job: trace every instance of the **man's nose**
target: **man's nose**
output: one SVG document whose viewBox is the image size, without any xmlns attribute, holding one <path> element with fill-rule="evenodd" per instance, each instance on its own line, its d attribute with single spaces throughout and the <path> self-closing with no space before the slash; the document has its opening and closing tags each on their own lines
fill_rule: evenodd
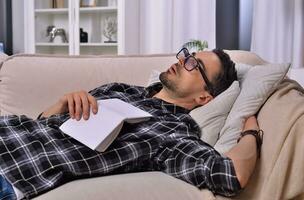
<svg viewBox="0 0 304 200">
<path fill-rule="evenodd" d="M 184 59 L 180 58 L 178 60 L 178 64 L 181 66 L 185 65 L 184 64 Z"/>
</svg>

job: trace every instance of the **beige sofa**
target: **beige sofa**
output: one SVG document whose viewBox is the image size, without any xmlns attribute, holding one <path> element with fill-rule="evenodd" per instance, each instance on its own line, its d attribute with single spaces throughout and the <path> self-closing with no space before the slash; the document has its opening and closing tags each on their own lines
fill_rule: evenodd
<svg viewBox="0 0 304 200">
<path fill-rule="evenodd" d="M 81 56 L 77 57 L 42 55 L 17 55 L 9 57 L 2 54 L 0 58 L 0 114 L 25 114 L 35 119 L 39 113 L 55 102 L 65 93 L 82 89 L 89 90 L 109 82 L 123 82 L 146 86 L 150 74 L 153 69 L 162 70 L 167 69 L 169 65 L 175 61 L 174 55 L 128 56 Z M 260 126 L 265 132 L 261 157 L 246 189 L 233 199 L 277 200 L 288 199 L 304 199 L 304 155 L 304 91 L 296 82 L 286 79 L 281 83 L 279 87 L 263 106 L 259 113 L 258 119 Z M 73 181 L 35 198 L 36 199 L 76 199 L 137 200 L 151 199 L 156 200 L 170 199 L 183 200 L 193 200 L 226 199 L 226 198 L 214 195 L 206 189 L 200 190 L 189 184 L 160 172 L 142 172 L 86 179 Z M 234 61 L 252 64 L 260 64 L 266 62 L 253 53 L 241 51 L 228 51 Z"/>
</svg>

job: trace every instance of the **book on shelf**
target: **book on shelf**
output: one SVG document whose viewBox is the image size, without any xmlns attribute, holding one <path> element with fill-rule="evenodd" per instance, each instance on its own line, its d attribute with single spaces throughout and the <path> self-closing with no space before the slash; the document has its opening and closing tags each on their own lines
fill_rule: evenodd
<svg viewBox="0 0 304 200">
<path fill-rule="evenodd" d="M 124 122 L 131 123 L 136 123 L 141 122 L 147 120 L 153 115 L 136 107 L 130 104 L 119 99 L 112 99 L 98 100 L 98 111 L 96 115 L 91 111 L 89 119 L 85 120 L 82 118 L 78 121 L 74 119 L 69 119 L 65 122 L 59 127 L 61 131 L 77 140 L 88 147 L 92 149 L 100 152 L 104 152 L 106 150 L 119 134 Z"/>
</svg>

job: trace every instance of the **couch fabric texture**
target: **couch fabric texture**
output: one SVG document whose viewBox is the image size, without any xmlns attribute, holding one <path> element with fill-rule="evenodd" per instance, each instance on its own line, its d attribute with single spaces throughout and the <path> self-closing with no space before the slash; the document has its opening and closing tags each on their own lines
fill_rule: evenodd
<svg viewBox="0 0 304 200">
<path fill-rule="evenodd" d="M 33 55 L 22 54 L 8 57 L 4 55 L 0 55 L 0 114 L 24 114 L 34 118 L 41 112 L 54 103 L 64 94 L 73 91 L 82 90 L 90 90 L 105 83 L 114 82 L 122 82 L 145 86 L 153 70 L 163 71 L 176 61 L 175 55 L 125 56 L 67 56 Z M 285 79 L 268 99 L 259 111 L 258 120 L 260 128 L 264 130 L 264 143 L 262 147 L 261 157 L 247 187 L 237 196 L 232 199 L 272 200 L 291 199 L 304 199 L 304 193 L 304 158 L 303 154 L 304 150 L 304 92 L 302 87 L 294 81 Z M 105 199 L 114 200 L 119 199 L 130 200 L 145 199 L 150 200 L 171 199 L 194 200 L 229 199 L 221 196 L 215 196 L 206 189 L 200 190 L 189 184 L 160 172 L 140 172 L 78 180 L 65 184 L 34 199 L 47 199 Z M 253 53 L 241 51 L 227 51 L 234 61 L 252 65 L 266 64 L 266 62 Z"/>
</svg>

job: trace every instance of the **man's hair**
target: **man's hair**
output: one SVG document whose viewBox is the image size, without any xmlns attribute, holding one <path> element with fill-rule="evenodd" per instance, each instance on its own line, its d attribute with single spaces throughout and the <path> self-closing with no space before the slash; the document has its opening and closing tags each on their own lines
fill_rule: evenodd
<svg viewBox="0 0 304 200">
<path fill-rule="evenodd" d="M 228 54 L 226 53 L 221 49 L 215 49 L 211 51 L 217 55 L 221 62 L 221 66 L 222 70 L 216 76 L 212 78 L 211 82 L 213 87 L 214 92 L 213 93 L 214 97 L 215 97 L 224 91 L 236 80 L 237 80 L 237 73 L 235 68 L 235 64 L 230 58 Z"/>
</svg>

